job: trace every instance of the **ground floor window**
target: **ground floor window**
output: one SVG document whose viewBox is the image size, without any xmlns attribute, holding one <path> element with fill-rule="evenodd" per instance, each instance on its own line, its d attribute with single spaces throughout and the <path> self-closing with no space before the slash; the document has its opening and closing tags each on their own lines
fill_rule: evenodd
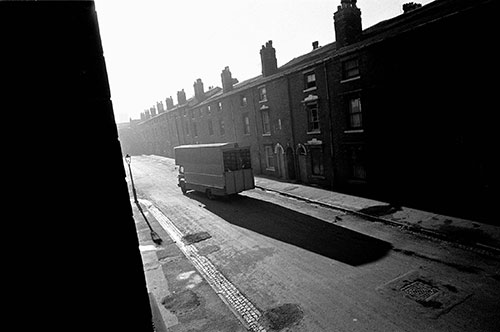
<svg viewBox="0 0 500 332">
<path fill-rule="evenodd" d="M 349 100 L 349 125 L 351 129 L 358 129 L 362 128 L 362 117 L 361 100 L 358 96 Z"/>
<path fill-rule="evenodd" d="M 323 150 L 322 146 L 309 146 L 311 162 L 312 170 L 312 175 L 317 176 L 324 176 L 324 173 Z"/>
<path fill-rule="evenodd" d="M 348 150 L 348 156 L 350 164 L 350 175 L 351 179 L 356 180 L 366 180 L 365 156 L 365 152 L 363 146 L 359 145 L 354 146 L 350 146 Z"/>
<path fill-rule="evenodd" d="M 273 149 L 271 145 L 267 145 L 266 147 L 265 145 L 266 164 L 266 169 L 270 170 L 274 170 L 275 168 L 274 154 Z"/>
</svg>

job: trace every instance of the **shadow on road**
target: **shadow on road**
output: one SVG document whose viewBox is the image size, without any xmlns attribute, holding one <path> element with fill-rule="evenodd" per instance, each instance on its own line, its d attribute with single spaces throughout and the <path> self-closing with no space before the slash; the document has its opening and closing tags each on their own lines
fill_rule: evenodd
<svg viewBox="0 0 500 332">
<path fill-rule="evenodd" d="M 245 228 L 263 235 L 304 249 L 353 266 L 357 266 L 378 260 L 385 256 L 392 247 L 390 243 L 362 234 L 280 206 L 263 201 L 244 196 L 237 195 L 233 197 L 219 198 L 211 201 L 202 194 L 195 192 L 190 192 L 187 196 L 204 204 L 206 209 L 219 216 L 228 222 L 237 226 Z"/>
</svg>

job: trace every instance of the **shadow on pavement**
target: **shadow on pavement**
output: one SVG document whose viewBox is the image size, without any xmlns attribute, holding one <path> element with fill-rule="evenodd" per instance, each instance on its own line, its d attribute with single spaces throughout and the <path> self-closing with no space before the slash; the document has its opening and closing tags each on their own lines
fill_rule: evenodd
<svg viewBox="0 0 500 332">
<path fill-rule="evenodd" d="M 362 234 L 280 206 L 248 197 L 238 195 L 210 200 L 200 193 L 190 192 L 187 196 L 204 204 L 206 209 L 219 216 L 228 222 L 237 226 L 245 228 L 263 235 L 304 249 L 353 266 L 357 266 L 378 260 L 385 256 L 392 247 L 391 243 Z"/>
</svg>

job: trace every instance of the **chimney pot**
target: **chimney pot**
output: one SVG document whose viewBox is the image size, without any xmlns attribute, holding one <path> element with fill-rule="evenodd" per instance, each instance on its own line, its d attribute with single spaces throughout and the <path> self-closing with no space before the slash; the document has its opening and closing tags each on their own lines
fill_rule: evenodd
<svg viewBox="0 0 500 332">
<path fill-rule="evenodd" d="M 406 13 L 410 12 L 421 7 L 422 7 L 422 5 L 418 3 L 410 2 L 402 5 L 403 12 Z"/>
</svg>

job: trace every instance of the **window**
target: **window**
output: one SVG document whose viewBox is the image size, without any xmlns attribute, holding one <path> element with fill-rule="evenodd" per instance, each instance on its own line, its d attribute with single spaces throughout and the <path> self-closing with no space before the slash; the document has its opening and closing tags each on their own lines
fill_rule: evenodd
<svg viewBox="0 0 500 332">
<path fill-rule="evenodd" d="M 271 133 L 270 118 L 269 114 L 269 110 L 263 110 L 262 112 L 261 110 L 262 117 L 263 131 L 263 135 L 270 135 Z"/>
<path fill-rule="evenodd" d="M 359 65 L 358 60 L 356 59 L 353 59 L 345 61 L 342 64 L 342 79 L 345 80 L 355 78 L 360 76 Z"/>
<path fill-rule="evenodd" d="M 310 146 L 310 154 L 311 158 L 312 174 L 314 176 L 322 176 L 324 175 L 323 154 L 322 147 L 320 146 Z"/>
<path fill-rule="evenodd" d="M 351 179 L 356 180 L 366 180 L 366 173 L 364 157 L 364 151 L 363 146 L 357 145 L 359 146 L 353 146 L 349 147 L 348 151 L 348 155 L 350 166 L 350 175 Z"/>
<path fill-rule="evenodd" d="M 266 162 L 266 169 L 269 170 L 273 170 L 275 169 L 274 164 L 274 155 L 272 146 L 265 146 Z"/>
<path fill-rule="evenodd" d="M 194 137 L 198 137 L 197 124 L 194 120 L 192 123 L 193 135 Z"/>
<path fill-rule="evenodd" d="M 246 107 L 247 105 L 247 100 L 246 96 L 240 96 L 240 106 L 242 107 Z"/>
<path fill-rule="evenodd" d="M 207 107 L 207 113 L 208 115 L 211 114 L 211 107 L 209 104 Z"/>
<path fill-rule="evenodd" d="M 226 135 L 225 134 L 224 120 L 223 119 L 219 119 L 219 123 L 220 135 L 222 136 Z"/>
<path fill-rule="evenodd" d="M 183 120 L 184 124 L 185 134 L 188 135 L 189 135 L 189 124 L 187 120 L 185 119 Z"/>
<path fill-rule="evenodd" d="M 316 86 L 316 77 L 314 72 L 309 72 L 311 73 L 306 73 L 304 76 L 305 87 L 303 88 L 308 89 L 315 88 Z"/>
<path fill-rule="evenodd" d="M 267 94 L 266 87 L 260 87 L 259 90 L 259 100 L 260 102 L 267 101 Z"/>
<path fill-rule="evenodd" d="M 208 119 L 207 122 L 209 135 L 212 136 L 214 134 L 213 125 L 212 119 Z"/>
<path fill-rule="evenodd" d="M 224 151 L 223 155 L 224 171 L 236 171 L 242 169 L 251 169 L 250 149 L 240 149 L 242 150 L 230 151 Z"/>
<path fill-rule="evenodd" d="M 305 105 L 307 111 L 308 121 L 308 133 L 319 133 L 320 131 L 320 123 L 318 106 L 317 102 L 313 102 L 315 103 L 309 103 Z"/>
<path fill-rule="evenodd" d="M 245 135 L 250 135 L 250 124 L 249 117 L 248 115 L 244 115 L 243 118 L 243 130 Z"/>
<path fill-rule="evenodd" d="M 217 107 L 218 111 L 222 111 L 222 102 L 218 102 Z"/>
<path fill-rule="evenodd" d="M 362 115 L 361 102 L 359 97 L 357 97 L 349 100 L 349 124 L 350 128 L 354 129 L 358 129 L 362 128 Z"/>
</svg>

